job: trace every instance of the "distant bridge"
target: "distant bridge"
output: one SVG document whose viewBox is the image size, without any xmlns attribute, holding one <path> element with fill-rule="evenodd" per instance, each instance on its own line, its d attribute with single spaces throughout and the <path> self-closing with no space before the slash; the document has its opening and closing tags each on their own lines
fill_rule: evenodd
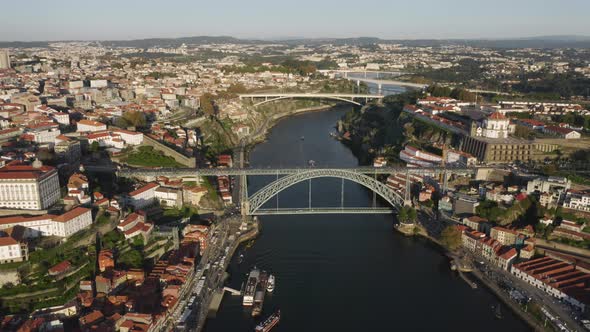
<svg viewBox="0 0 590 332">
<path fill-rule="evenodd" d="M 362 104 L 354 100 L 363 99 L 366 101 L 370 99 L 381 99 L 385 97 L 383 95 L 363 94 L 332 93 L 261 93 L 257 94 L 240 94 L 239 99 L 249 98 L 253 101 L 256 99 L 265 99 L 253 105 L 256 106 L 275 101 L 285 99 L 301 98 L 322 99 L 327 99 L 341 101 L 351 103 L 359 106 Z"/>
<path fill-rule="evenodd" d="M 388 80 L 369 78 L 349 77 L 345 77 L 349 80 L 356 81 L 358 85 L 361 82 L 378 85 L 378 93 L 380 94 L 382 90 L 383 85 L 392 85 L 408 87 L 421 89 L 425 89 L 429 84 L 421 84 L 395 80 Z"/>
</svg>

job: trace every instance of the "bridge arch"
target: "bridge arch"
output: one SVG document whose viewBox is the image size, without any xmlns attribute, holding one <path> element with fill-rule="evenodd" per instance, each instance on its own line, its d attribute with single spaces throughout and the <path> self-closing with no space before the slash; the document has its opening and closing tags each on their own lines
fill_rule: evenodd
<svg viewBox="0 0 590 332">
<path fill-rule="evenodd" d="M 284 190 L 298 183 L 316 178 L 330 177 L 331 178 L 339 178 L 351 181 L 360 184 L 373 191 L 387 201 L 394 209 L 398 209 L 405 204 L 404 198 L 399 194 L 384 184 L 369 176 L 358 172 L 340 169 L 314 169 L 289 175 L 272 182 L 261 189 L 248 199 L 248 214 L 251 215 L 253 214 L 272 198 Z"/>
<path fill-rule="evenodd" d="M 309 96 L 287 96 L 273 97 L 275 98 L 265 100 L 254 104 L 253 106 L 255 107 L 268 103 L 276 101 L 285 99 L 304 98 L 325 99 L 335 100 L 340 101 L 347 102 L 358 106 L 362 105 L 358 102 L 357 102 L 352 99 L 347 99 L 342 97 L 330 96 L 318 97 L 311 95 Z"/>
</svg>

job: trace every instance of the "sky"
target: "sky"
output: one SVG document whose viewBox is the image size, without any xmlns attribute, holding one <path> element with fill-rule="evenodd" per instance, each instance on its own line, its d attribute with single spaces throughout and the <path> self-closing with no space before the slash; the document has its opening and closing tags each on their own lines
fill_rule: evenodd
<svg viewBox="0 0 590 332">
<path fill-rule="evenodd" d="M 353 0 L 215 0 L 211 1 L 193 0 L 53 0 L 4 0 L 0 7 L 3 14 L 0 23 L 0 41 L 91 40 L 120 40 L 162 37 L 211 36 L 228 36 L 264 39 L 304 37 L 309 38 L 339 38 L 367 36 L 394 39 L 517 38 L 535 36 L 562 35 L 590 36 L 590 0 Z"/>
</svg>

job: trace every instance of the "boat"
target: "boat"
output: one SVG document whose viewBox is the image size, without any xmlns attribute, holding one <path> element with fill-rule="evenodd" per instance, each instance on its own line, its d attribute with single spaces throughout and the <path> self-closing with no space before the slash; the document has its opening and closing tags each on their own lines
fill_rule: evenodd
<svg viewBox="0 0 590 332">
<path fill-rule="evenodd" d="M 271 331 L 271 330 L 280 320 L 280 318 L 281 314 L 279 309 L 276 313 L 274 313 L 261 323 L 256 326 L 255 328 L 255 332 L 266 332 Z"/>
<path fill-rule="evenodd" d="M 250 273 L 247 280 L 246 287 L 244 292 L 243 301 L 243 306 L 252 306 L 254 303 L 254 298 L 260 272 L 258 269 L 254 268 Z"/>
<path fill-rule="evenodd" d="M 496 307 L 495 313 L 495 317 L 498 319 L 502 319 L 503 316 L 502 316 L 500 304 L 499 303 Z"/>
<path fill-rule="evenodd" d="M 275 287 L 275 279 L 274 275 L 271 274 L 268 279 L 267 286 L 267 291 L 269 292 L 273 292 Z"/>
<path fill-rule="evenodd" d="M 302 137 L 300 138 L 302 141 L 306 139 L 305 138 L 304 136 L 300 136 Z"/>
<path fill-rule="evenodd" d="M 266 290 L 268 277 L 268 273 L 263 271 L 259 276 L 254 297 L 254 302 L 252 311 L 251 316 L 255 317 L 261 314 L 263 306 Z"/>
</svg>

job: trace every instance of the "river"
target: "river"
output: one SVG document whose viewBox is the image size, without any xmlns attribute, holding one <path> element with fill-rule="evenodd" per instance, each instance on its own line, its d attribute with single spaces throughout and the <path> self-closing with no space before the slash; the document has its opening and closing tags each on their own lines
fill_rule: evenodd
<svg viewBox="0 0 590 332">
<path fill-rule="evenodd" d="M 262 216 L 262 233 L 249 249 L 241 248 L 246 257 L 240 265 L 235 256 L 228 270 L 231 275 L 228 285 L 239 290 L 250 269 L 255 266 L 273 273 L 278 280 L 274 294 L 267 296 L 264 306 L 263 317 L 280 308 L 282 315 L 280 322 L 272 331 L 452 331 L 527 331 L 528 327 L 504 307 L 502 320 L 496 319 L 491 306 L 498 303 L 497 299 L 481 287 L 474 291 L 450 269 L 448 261 L 437 248 L 425 240 L 404 237 L 393 229 L 393 216 L 387 215 L 309 215 L 301 216 Z M 319 166 L 355 166 L 359 162 L 346 147 L 329 136 L 336 122 L 348 108 L 340 108 L 328 111 L 304 114 L 282 120 L 270 132 L 267 141 L 254 148 L 250 155 L 250 165 L 259 167 L 276 166 L 304 166 L 311 158 Z M 256 323 L 241 305 L 241 298 L 226 294 L 216 317 L 208 320 L 205 328 L 206 332 L 229 331 L 252 331 Z M 337 179 L 318 179 L 311 182 L 313 206 L 340 206 L 341 181 Z M 302 183 L 281 193 L 278 199 L 279 207 L 308 207 L 308 183 Z M 362 186 L 345 181 L 344 200 L 345 206 L 371 206 L 374 196 Z M 271 181 L 272 178 L 251 178 L 249 184 L 250 193 Z M 264 207 L 275 207 L 278 201 L 273 199 Z"/>
</svg>

